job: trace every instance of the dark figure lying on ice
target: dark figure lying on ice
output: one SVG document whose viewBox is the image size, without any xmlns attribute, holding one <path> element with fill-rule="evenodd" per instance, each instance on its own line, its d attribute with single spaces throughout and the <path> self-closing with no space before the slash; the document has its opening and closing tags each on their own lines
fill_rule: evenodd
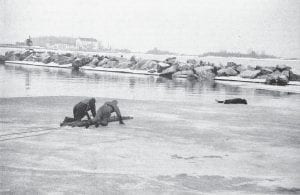
<svg viewBox="0 0 300 195">
<path fill-rule="evenodd" d="M 247 100 L 239 98 L 235 98 L 233 99 L 228 99 L 223 101 L 217 100 L 215 101 L 219 103 L 230 104 L 247 104 Z"/>
</svg>

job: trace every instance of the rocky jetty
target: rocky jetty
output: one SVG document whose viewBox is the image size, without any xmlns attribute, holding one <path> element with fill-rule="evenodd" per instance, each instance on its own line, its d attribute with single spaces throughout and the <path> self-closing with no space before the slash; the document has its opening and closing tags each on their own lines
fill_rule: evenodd
<svg viewBox="0 0 300 195">
<path fill-rule="evenodd" d="M 265 84 L 276 85 L 287 85 L 289 81 L 300 81 L 300 75 L 295 74 L 291 71 L 291 67 L 284 65 L 278 65 L 273 67 L 253 66 L 247 66 L 230 62 L 225 65 L 219 64 L 215 64 L 195 59 L 189 59 L 185 62 L 180 61 L 175 57 L 168 58 L 162 61 L 137 58 L 138 57 L 133 56 L 129 59 L 122 57 L 98 55 L 93 55 L 69 53 L 60 54 L 53 52 L 38 52 L 31 50 L 20 52 L 10 51 L 5 53 L 5 56 L 0 56 L 0 61 L 27 61 L 40 62 L 45 64 L 54 63 L 59 65 L 72 64 L 72 67 L 77 70 L 81 67 L 86 66 L 94 68 L 98 67 L 107 68 L 114 68 L 136 70 L 142 70 L 151 73 L 158 73 L 162 76 L 170 78 L 184 78 L 202 80 L 212 80 L 217 76 L 228 77 L 233 76 L 248 79 L 265 79 Z"/>
</svg>

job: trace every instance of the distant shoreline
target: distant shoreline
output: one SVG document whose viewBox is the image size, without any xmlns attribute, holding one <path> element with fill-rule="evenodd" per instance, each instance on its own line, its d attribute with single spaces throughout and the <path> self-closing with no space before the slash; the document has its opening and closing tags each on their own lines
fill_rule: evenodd
<svg viewBox="0 0 300 195">
<path fill-rule="evenodd" d="M 299 60 L 299 58 L 285 58 L 276 56 L 263 53 L 259 54 L 254 51 L 249 52 L 249 53 L 231 52 L 223 51 L 219 51 L 221 52 L 207 52 L 200 55 L 198 56 L 201 57 L 206 57 L 210 56 L 217 57 L 227 57 L 244 58 L 261 59 L 275 59 L 292 60 Z"/>
<path fill-rule="evenodd" d="M 246 59 L 261 60 L 284 60 L 295 61 L 299 61 L 300 59 L 300 58 L 280 58 L 282 57 L 278 58 L 280 57 L 276 58 L 260 58 L 248 57 L 244 57 L 228 56 L 227 57 L 221 56 L 216 56 L 210 55 L 212 56 L 197 56 L 200 58 L 229 58 L 242 59 Z"/>
</svg>

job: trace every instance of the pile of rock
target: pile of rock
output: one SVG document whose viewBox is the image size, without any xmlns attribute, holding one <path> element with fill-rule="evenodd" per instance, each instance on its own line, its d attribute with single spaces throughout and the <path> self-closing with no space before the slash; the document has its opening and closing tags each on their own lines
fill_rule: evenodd
<svg viewBox="0 0 300 195">
<path fill-rule="evenodd" d="M 202 80 L 210 80 L 214 79 L 216 71 L 216 67 L 212 64 L 210 63 L 206 63 L 202 61 L 198 61 L 194 59 L 188 59 L 185 64 L 185 62 L 183 62 L 177 61 L 175 57 L 171 58 L 167 58 L 164 62 L 159 63 L 164 65 L 161 71 L 161 75 L 170 77 L 175 78 L 186 78 Z"/>
<path fill-rule="evenodd" d="M 189 78 L 201 80 L 212 80 L 216 76 L 238 76 L 242 78 L 253 79 L 265 79 L 265 84 L 286 85 L 290 81 L 300 81 L 300 75 L 296 75 L 291 71 L 291 67 L 284 65 L 277 65 L 276 67 L 246 66 L 232 62 L 228 62 L 225 66 L 221 64 L 217 65 L 215 64 L 194 59 L 189 59 L 185 62 L 180 61 L 175 57 L 168 58 L 163 61 L 145 59 L 137 58 L 133 56 L 129 59 L 123 57 L 92 55 L 86 55 L 69 53 L 61 54 L 53 52 L 38 52 L 31 50 L 20 52 L 10 51 L 5 53 L 5 56 L 0 56 L 0 60 L 19 61 L 26 61 L 41 62 L 47 64 L 52 62 L 59 65 L 72 64 L 74 69 L 78 69 L 83 66 L 110 68 L 119 68 L 123 69 L 125 68 L 133 70 L 142 70 L 153 73 L 160 73 L 160 75 L 171 78 Z"/>
<path fill-rule="evenodd" d="M 276 85 L 287 85 L 289 81 L 300 81 L 300 76 L 296 74 L 295 74 L 291 71 L 291 67 L 284 65 L 278 65 L 274 67 L 250 66 L 246 67 L 242 65 L 233 63 L 234 62 L 228 62 L 226 66 L 226 67 L 220 69 L 217 73 L 218 76 L 238 76 L 242 78 L 253 79 L 265 79 L 265 83 L 267 84 Z"/>
<path fill-rule="evenodd" d="M 277 65 L 273 72 L 267 75 L 266 78 L 266 84 L 277 85 L 287 85 L 290 79 L 290 75 L 294 75 L 293 74 L 290 67 L 283 65 Z"/>
</svg>

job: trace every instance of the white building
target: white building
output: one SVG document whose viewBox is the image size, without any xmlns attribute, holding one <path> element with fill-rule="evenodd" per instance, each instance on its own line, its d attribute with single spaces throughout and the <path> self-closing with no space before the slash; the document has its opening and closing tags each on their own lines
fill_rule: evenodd
<svg viewBox="0 0 300 195">
<path fill-rule="evenodd" d="M 99 48 L 99 44 L 97 40 L 93 38 L 78 38 L 76 41 L 76 48 L 79 50 L 98 50 Z"/>
</svg>

